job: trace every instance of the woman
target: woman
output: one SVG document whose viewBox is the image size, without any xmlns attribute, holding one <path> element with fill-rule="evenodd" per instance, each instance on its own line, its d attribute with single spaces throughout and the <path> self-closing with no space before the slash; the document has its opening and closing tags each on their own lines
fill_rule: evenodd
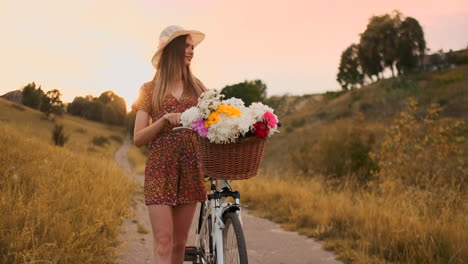
<svg viewBox="0 0 468 264">
<path fill-rule="evenodd" d="M 140 89 L 139 97 L 131 107 L 137 111 L 134 130 L 134 144 L 139 147 L 150 142 L 149 152 L 146 164 L 144 189 L 145 199 L 149 212 L 155 244 L 154 251 L 156 263 L 183 263 L 185 246 L 197 202 L 206 200 L 206 194 L 202 173 L 197 161 L 197 147 L 191 132 L 183 129 L 174 131 L 173 127 L 180 125 L 180 116 L 183 111 L 197 104 L 198 97 L 207 88 L 190 72 L 190 64 L 194 54 L 194 49 L 204 38 L 205 34 L 194 30 L 185 30 L 179 26 L 170 26 L 162 31 L 157 52 L 153 57 L 152 63 L 157 70 L 152 81 L 144 84 Z"/>
</svg>

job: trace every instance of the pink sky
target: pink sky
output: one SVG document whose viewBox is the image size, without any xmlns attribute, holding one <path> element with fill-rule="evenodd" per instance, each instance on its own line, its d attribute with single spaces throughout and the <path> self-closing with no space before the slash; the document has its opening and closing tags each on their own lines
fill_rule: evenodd
<svg viewBox="0 0 468 264">
<path fill-rule="evenodd" d="M 192 71 L 210 88 L 220 89 L 227 85 L 258 78 L 268 84 L 268 95 L 320 93 L 341 88 L 335 80 L 341 52 L 352 43 L 358 42 L 359 34 L 364 31 L 368 20 L 372 15 L 380 15 L 398 9 L 406 15 L 416 18 L 423 26 L 428 47 L 432 50 L 462 49 L 468 46 L 468 2 L 455 0 L 439 1 L 300 1 L 207 0 L 203 1 L 105 0 L 95 1 L 79 0 L 5 1 L 0 1 L 0 31 L 2 35 L 0 68 L 2 75 L 1 79 L 0 94 L 23 87 L 29 82 L 34 81 L 46 90 L 57 89 L 62 91 L 65 101 L 70 101 L 76 96 L 89 94 L 98 95 L 105 90 L 114 90 L 130 104 L 136 98 L 140 85 L 151 78 L 154 71 L 149 61 L 155 49 L 160 31 L 167 25 L 176 24 L 206 33 L 206 39 L 196 48 Z"/>
</svg>

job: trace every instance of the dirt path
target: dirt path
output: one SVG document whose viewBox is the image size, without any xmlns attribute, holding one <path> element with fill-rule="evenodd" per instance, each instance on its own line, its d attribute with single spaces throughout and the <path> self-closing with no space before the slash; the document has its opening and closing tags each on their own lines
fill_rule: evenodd
<svg viewBox="0 0 468 264">
<path fill-rule="evenodd" d="M 119 251 L 120 255 L 118 257 L 117 262 L 120 264 L 139 264 L 154 263 L 153 256 L 153 240 L 151 232 L 151 227 L 148 215 L 147 207 L 144 203 L 143 193 L 141 192 L 133 198 L 132 212 L 133 216 L 126 220 L 123 224 L 124 232 L 119 239 L 123 242 L 122 248 Z M 115 154 L 115 159 L 120 166 L 140 185 L 143 191 L 144 175 L 137 175 L 132 173 L 130 164 L 127 157 L 128 150 L 131 146 L 131 141 L 127 138 L 124 143 Z"/>
<path fill-rule="evenodd" d="M 256 217 L 248 213 L 247 209 L 243 209 L 242 214 L 244 225 L 244 230 L 248 251 L 249 263 L 256 264 L 261 264 L 265 263 L 272 264 L 306 264 L 310 263 L 319 264 L 339 264 L 332 253 L 323 250 L 320 243 L 294 232 L 289 232 L 282 229 L 279 225 L 268 220 Z M 126 220 L 123 225 L 125 231 L 120 238 L 124 245 L 119 250 L 119 255 L 117 260 L 119 264 L 138 264 L 149 263 L 153 264 L 153 239 L 151 233 L 151 227 L 146 206 L 144 203 L 143 195 L 140 194 L 134 197 L 133 216 Z M 128 161 L 127 154 L 131 144 L 128 138 L 119 150 L 115 153 L 115 158 L 119 165 L 131 175 L 136 182 L 143 188 L 144 176 L 132 174 L 130 165 Z M 187 244 L 194 245 L 195 237 L 195 226 L 197 217 L 194 217 Z"/>
</svg>

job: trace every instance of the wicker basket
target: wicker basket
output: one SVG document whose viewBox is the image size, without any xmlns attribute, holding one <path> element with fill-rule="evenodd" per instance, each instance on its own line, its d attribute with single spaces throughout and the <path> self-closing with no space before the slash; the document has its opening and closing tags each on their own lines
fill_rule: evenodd
<svg viewBox="0 0 468 264">
<path fill-rule="evenodd" d="M 199 137 L 197 137 L 198 139 L 200 150 L 200 160 L 201 166 L 205 174 L 214 179 L 239 180 L 251 178 L 256 175 L 261 161 L 263 157 L 264 147 L 266 139 L 261 139 L 255 136 L 239 139 L 235 143 L 221 144 L 210 143 L 208 139 Z"/>
</svg>

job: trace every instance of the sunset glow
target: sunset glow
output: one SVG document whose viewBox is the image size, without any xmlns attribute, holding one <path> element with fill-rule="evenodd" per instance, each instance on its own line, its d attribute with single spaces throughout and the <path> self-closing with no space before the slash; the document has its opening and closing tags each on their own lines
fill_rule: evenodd
<svg viewBox="0 0 468 264">
<path fill-rule="evenodd" d="M 259 78 L 267 84 L 269 95 L 318 93 L 340 89 L 335 79 L 341 52 L 350 44 L 358 42 L 359 34 L 364 31 L 368 20 L 372 15 L 380 15 L 398 9 L 406 15 L 416 18 L 423 26 L 428 47 L 432 50 L 464 49 L 468 44 L 468 3 L 462 0 L 432 1 L 397 1 L 379 2 L 367 0 L 353 1 L 237 1 L 206 0 L 202 1 L 169 1 L 143 0 L 93 1 L 89 0 L 75 1 L 46 0 L 40 1 L 2 1 L 0 5 L 0 31 L 2 35 L 0 95 L 10 91 L 20 89 L 29 82 L 36 82 L 45 90 L 59 89 L 63 94 L 64 101 L 69 102 L 76 96 L 89 94 L 98 95 L 105 90 L 113 90 L 131 104 L 134 100 L 142 83 L 148 81 L 154 73 L 150 60 L 155 51 L 159 34 L 167 25 L 177 24 L 189 29 L 196 29 L 206 33 L 206 39 L 196 48 L 192 68 L 195 75 L 203 81 L 207 87 L 220 89 L 226 85 Z"/>
</svg>

